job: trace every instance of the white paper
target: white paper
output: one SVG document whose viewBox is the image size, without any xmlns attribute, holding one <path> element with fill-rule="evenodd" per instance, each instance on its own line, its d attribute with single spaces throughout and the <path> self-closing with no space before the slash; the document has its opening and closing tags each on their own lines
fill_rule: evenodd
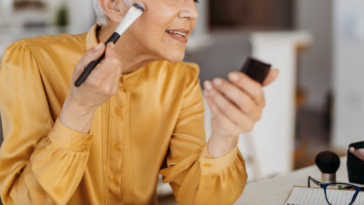
<svg viewBox="0 0 364 205">
<path fill-rule="evenodd" d="M 327 200 L 326 202 L 324 190 L 325 189 L 319 188 L 320 189 L 312 188 L 294 187 L 292 192 L 287 202 L 283 205 L 328 205 Z M 327 194 L 331 204 L 334 205 L 348 205 L 351 201 L 352 197 L 355 192 L 354 191 L 338 190 L 331 190 L 327 189 Z M 364 205 L 364 193 L 360 191 L 355 201 L 352 205 Z"/>
</svg>

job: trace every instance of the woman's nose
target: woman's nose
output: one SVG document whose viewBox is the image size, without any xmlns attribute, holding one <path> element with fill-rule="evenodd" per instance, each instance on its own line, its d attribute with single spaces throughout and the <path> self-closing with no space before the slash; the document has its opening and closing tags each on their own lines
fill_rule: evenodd
<svg viewBox="0 0 364 205">
<path fill-rule="evenodd" d="M 193 20 L 197 19 L 198 17 L 198 12 L 196 7 L 195 4 L 194 0 L 185 0 L 185 2 L 181 11 L 180 10 L 179 18 L 187 18 Z"/>
</svg>

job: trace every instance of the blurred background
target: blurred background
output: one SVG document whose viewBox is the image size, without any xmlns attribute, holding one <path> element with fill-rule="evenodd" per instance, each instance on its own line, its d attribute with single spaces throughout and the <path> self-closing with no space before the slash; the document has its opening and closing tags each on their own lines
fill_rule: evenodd
<svg viewBox="0 0 364 205">
<path fill-rule="evenodd" d="M 185 61 L 197 62 L 201 69 L 200 77 L 201 81 L 218 77 L 226 77 L 229 72 L 240 70 L 247 56 L 252 56 L 272 64 L 281 71 L 279 77 L 271 86 L 265 88 L 267 104 L 261 121 L 257 124 L 252 132 L 241 136 L 239 143 L 239 147 L 246 161 L 250 182 L 281 175 L 313 164 L 317 153 L 329 149 L 342 156 L 346 155 L 349 143 L 364 140 L 364 87 L 364 65 L 364 23 L 364 2 L 354 0 L 201 0 L 197 5 L 200 15 L 197 25 L 188 43 Z M 0 56 L 11 43 L 27 37 L 43 35 L 57 35 L 61 33 L 75 34 L 85 32 L 96 22 L 91 0 L 0 0 Z M 169 185 L 158 185 L 158 193 L 162 204 L 171 199 Z M 212 131 L 210 123 L 212 114 L 206 103 L 206 131 L 208 139 Z M 0 128 L 0 145 L 2 140 Z"/>
</svg>

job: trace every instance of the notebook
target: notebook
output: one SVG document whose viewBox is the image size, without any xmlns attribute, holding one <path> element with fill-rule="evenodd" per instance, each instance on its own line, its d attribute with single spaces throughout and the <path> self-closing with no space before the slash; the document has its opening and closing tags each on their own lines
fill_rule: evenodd
<svg viewBox="0 0 364 205">
<path fill-rule="evenodd" d="M 284 205 L 328 205 L 328 204 L 325 198 L 325 194 L 323 189 L 321 188 L 296 187 L 294 187 L 289 197 Z M 350 203 L 347 203 L 348 199 L 350 200 L 355 192 L 354 191 L 338 190 L 333 189 L 331 190 L 327 189 L 327 195 L 331 197 L 332 196 L 331 200 L 330 198 L 330 203 L 334 205 L 347 205 Z M 353 205 L 364 205 L 364 193 L 360 191 Z"/>
</svg>

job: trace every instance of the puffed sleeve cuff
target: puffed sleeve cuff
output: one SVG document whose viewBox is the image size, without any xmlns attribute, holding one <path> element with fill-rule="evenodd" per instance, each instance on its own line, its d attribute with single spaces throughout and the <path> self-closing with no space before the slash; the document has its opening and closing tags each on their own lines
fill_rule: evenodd
<svg viewBox="0 0 364 205">
<path fill-rule="evenodd" d="M 233 163 L 238 154 L 238 148 L 237 144 L 236 144 L 232 151 L 228 154 L 220 158 L 213 159 L 210 155 L 207 148 L 207 145 L 204 146 L 201 151 L 200 158 L 200 166 L 202 174 L 205 174 L 218 172 L 224 169 L 230 165 L 232 163 Z"/>
<path fill-rule="evenodd" d="M 49 133 L 49 139 L 61 147 L 65 148 L 65 149 L 77 152 L 88 152 L 93 135 L 91 134 L 86 134 L 74 131 L 74 130 L 68 128 L 61 123 L 57 117 L 57 119 L 54 125 L 54 126 Z"/>
</svg>

